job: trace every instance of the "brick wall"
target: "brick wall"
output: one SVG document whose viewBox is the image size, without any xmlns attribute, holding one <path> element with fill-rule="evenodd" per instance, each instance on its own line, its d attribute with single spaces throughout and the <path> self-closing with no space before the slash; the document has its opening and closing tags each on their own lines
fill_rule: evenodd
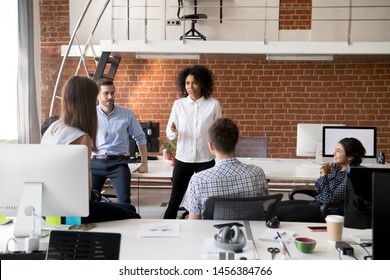
<svg viewBox="0 0 390 280">
<path fill-rule="evenodd" d="M 347 125 L 368 126 L 378 126 L 378 149 L 384 150 L 386 155 L 390 155 L 390 61 L 310 62 L 285 62 L 249 60 L 215 60 L 211 59 L 191 60 L 147 60 L 123 59 L 119 67 L 115 80 L 117 92 L 117 103 L 133 109 L 140 121 L 159 121 L 161 133 L 164 137 L 166 125 L 172 105 L 177 96 L 175 76 L 182 68 L 194 64 L 202 64 L 210 68 L 215 76 L 215 90 L 214 95 L 221 103 L 224 115 L 237 121 L 243 136 L 266 136 L 271 138 L 268 147 L 268 157 L 295 157 L 296 135 L 296 123 L 343 123 Z M 41 16 L 42 56 L 41 60 L 42 78 L 42 120 L 48 116 L 53 89 L 62 59 L 60 55 L 60 46 L 69 43 L 67 1 L 41 0 Z M 67 62 L 62 81 L 74 74 L 78 59 L 72 59 Z M 57 100 L 57 113 L 60 104 Z"/>
<path fill-rule="evenodd" d="M 279 30 L 307 30 L 311 29 L 312 7 L 312 0 L 280 0 L 279 17 Z"/>
</svg>

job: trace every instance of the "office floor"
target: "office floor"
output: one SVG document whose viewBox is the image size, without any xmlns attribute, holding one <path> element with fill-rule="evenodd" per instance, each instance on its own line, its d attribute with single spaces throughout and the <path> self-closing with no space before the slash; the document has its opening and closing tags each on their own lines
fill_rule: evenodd
<svg viewBox="0 0 390 280">
<path fill-rule="evenodd" d="M 132 203 L 137 209 L 141 217 L 145 219 L 162 219 L 166 208 L 167 203 L 169 200 L 171 189 L 162 187 L 145 187 L 143 188 L 139 188 L 139 199 L 138 196 L 138 188 L 133 188 L 131 197 Z M 283 192 L 284 196 L 283 199 L 287 199 L 288 192 Z M 184 212 L 179 212 L 178 214 L 179 216 Z M 115 201 L 115 197 L 111 200 Z"/>
</svg>

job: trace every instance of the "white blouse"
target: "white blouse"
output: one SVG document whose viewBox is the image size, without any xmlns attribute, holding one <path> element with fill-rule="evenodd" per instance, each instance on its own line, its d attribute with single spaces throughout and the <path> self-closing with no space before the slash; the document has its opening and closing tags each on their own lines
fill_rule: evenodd
<svg viewBox="0 0 390 280">
<path fill-rule="evenodd" d="M 204 99 L 203 97 L 195 101 L 190 98 L 190 96 L 186 96 L 188 97 L 179 99 L 174 102 L 166 130 L 167 137 L 171 140 L 175 139 L 177 135 L 176 159 L 181 161 L 190 163 L 205 162 L 211 161 L 213 157 L 210 152 L 208 146 L 208 130 L 213 121 L 221 116 L 221 109 L 219 101 L 213 98 Z M 174 121 L 178 132 L 171 131 L 171 125 Z"/>
</svg>

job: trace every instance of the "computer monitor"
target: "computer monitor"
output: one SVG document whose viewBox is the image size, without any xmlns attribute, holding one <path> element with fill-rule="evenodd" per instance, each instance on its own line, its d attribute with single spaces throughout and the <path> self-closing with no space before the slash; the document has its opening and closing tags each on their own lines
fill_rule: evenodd
<svg viewBox="0 0 390 280">
<path fill-rule="evenodd" d="M 86 145 L 51 145 L 29 144 L 0 144 L 0 167 L 1 173 L 0 196 L 0 216 L 17 217 L 14 232 L 15 237 L 23 237 L 31 234 L 40 235 L 41 231 L 41 216 L 74 216 L 85 217 L 89 215 L 89 188 L 88 151 Z"/>
<path fill-rule="evenodd" d="M 388 215 L 390 212 L 390 171 L 388 170 L 384 171 L 381 170 L 373 172 L 373 219 L 372 223 L 373 233 L 373 259 L 378 260 L 389 260 L 390 245 L 388 231 L 389 226 L 390 222 Z"/>
<path fill-rule="evenodd" d="M 361 166 L 357 167 L 350 167 L 349 173 L 347 175 L 347 181 L 345 202 L 344 209 L 344 215 L 345 217 L 344 226 L 348 228 L 364 229 L 368 228 L 372 228 L 372 222 L 373 206 L 379 198 L 375 191 L 376 191 L 373 183 L 373 174 L 376 173 L 390 174 L 390 168 L 380 167 L 368 167 Z M 389 187 L 389 181 L 387 181 L 385 186 Z M 375 194 L 375 198 L 373 200 L 373 194 Z M 389 203 L 389 199 L 388 201 L 385 203 Z M 386 191 L 388 191 L 387 187 Z M 386 194 L 384 194 L 385 198 Z"/>
<path fill-rule="evenodd" d="M 313 124 L 301 123 L 297 125 L 297 139 L 296 154 L 297 156 L 316 157 L 316 159 L 320 158 L 322 155 L 321 149 L 322 145 L 322 130 L 324 126 L 345 126 L 342 124 Z"/>
<path fill-rule="evenodd" d="M 366 127 L 346 126 L 342 127 L 334 126 L 323 126 L 323 134 L 322 146 L 323 156 L 333 156 L 334 149 L 339 141 L 344 138 L 348 137 L 352 137 L 358 139 L 363 145 L 366 151 L 366 158 L 376 158 L 376 127 Z"/>
<path fill-rule="evenodd" d="M 140 124 L 145 134 L 147 142 L 147 149 L 148 153 L 151 152 L 156 152 L 156 153 L 160 151 L 159 137 L 160 129 L 159 124 L 158 122 L 154 122 L 148 121 L 150 122 L 140 122 Z M 135 158 L 137 153 L 139 152 L 138 147 L 135 140 L 131 137 L 130 142 L 129 152 L 131 158 Z"/>
</svg>

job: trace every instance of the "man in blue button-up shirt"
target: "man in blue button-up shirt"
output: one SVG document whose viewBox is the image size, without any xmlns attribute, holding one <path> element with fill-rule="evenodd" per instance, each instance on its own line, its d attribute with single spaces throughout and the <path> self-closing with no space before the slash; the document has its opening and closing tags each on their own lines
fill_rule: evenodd
<svg viewBox="0 0 390 280">
<path fill-rule="evenodd" d="M 99 105 L 96 107 L 98 119 L 98 133 L 96 141 L 98 152 L 93 154 L 91 163 L 92 185 L 93 189 L 101 191 L 107 178 L 110 179 L 117 195 L 117 201 L 121 203 L 130 203 L 130 186 L 131 174 L 128 165 L 129 141 L 130 137 L 134 138 L 138 146 L 141 156 L 141 164 L 137 171 L 143 173 L 148 172 L 147 153 L 146 138 L 144 132 L 132 110 L 115 104 L 115 88 L 112 80 L 102 79 L 97 82 L 100 90 L 98 97 Z"/>
</svg>

